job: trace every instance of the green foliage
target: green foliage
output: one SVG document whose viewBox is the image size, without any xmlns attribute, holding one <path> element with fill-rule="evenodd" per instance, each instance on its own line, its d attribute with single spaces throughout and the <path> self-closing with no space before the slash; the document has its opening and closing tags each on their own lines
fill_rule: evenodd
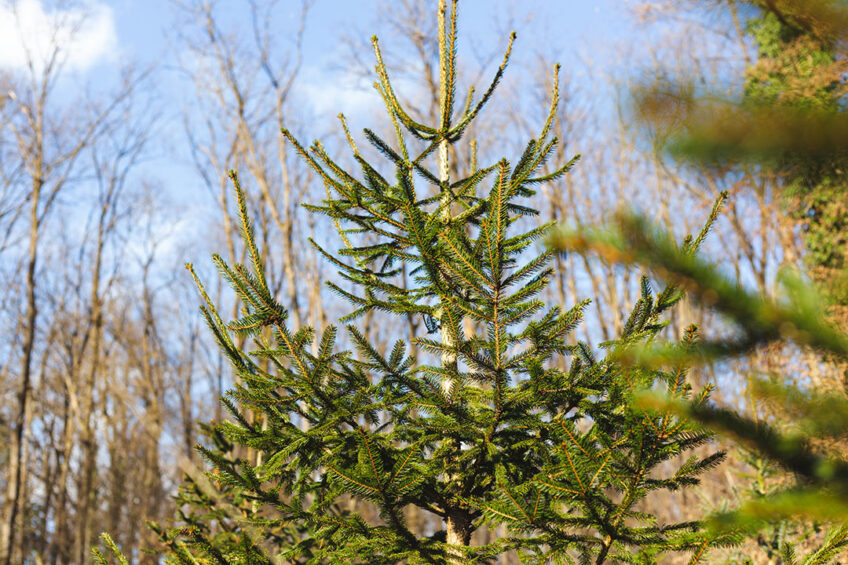
<svg viewBox="0 0 848 565">
<path fill-rule="evenodd" d="M 848 356 L 846 307 L 848 303 L 848 202 L 844 177 L 848 120 L 845 110 L 844 48 L 848 30 L 848 6 L 841 0 L 742 2 L 761 8 L 759 16 L 749 21 L 746 29 L 756 44 L 758 58 L 747 70 L 742 100 L 728 100 L 721 96 L 697 98 L 689 86 L 658 89 L 642 95 L 644 115 L 667 125 L 677 120 L 683 125 L 671 135 L 675 156 L 705 162 L 758 168 L 781 179 L 788 214 L 802 222 L 809 280 L 785 273 L 781 281 L 783 295 L 774 301 L 746 291 L 715 268 L 675 249 L 673 242 L 660 231 L 651 231 L 643 219 L 622 216 L 612 232 L 590 234 L 582 239 L 571 237 L 581 249 L 615 250 L 616 258 L 653 268 L 661 277 L 681 283 L 702 303 L 727 315 L 739 330 L 730 338 L 704 342 L 690 352 L 704 362 L 719 363 L 765 345 L 788 342 L 819 352 L 821 363 L 834 362 L 844 369 Z M 842 392 L 797 389 L 792 374 L 752 382 L 758 401 L 773 407 L 779 416 L 768 423 L 742 416 L 728 409 L 671 402 L 678 414 L 696 419 L 794 473 L 799 484 L 750 497 L 739 509 L 717 517 L 714 526 L 755 533 L 772 532 L 774 557 L 786 563 L 830 563 L 845 551 L 846 529 L 835 526 L 818 549 L 799 559 L 786 534 L 788 525 L 801 528 L 800 520 L 841 525 L 848 523 L 848 464 L 844 459 L 848 408 Z M 650 364 L 671 357 L 683 363 L 686 358 L 656 349 L 642 352 L 639 361 Z M 810 278 L 817 282 L 830 309 L 823 308 L 824 301 L 808 288 Z M 824 321 L 828 319 L 843 327 L 841 332 Z M 670 100 L 671 110 L 660 105 Z M 649 403 L 667 405 L 655 398 Z"/>
<path fill-rule="evenodd" d="M 848 27 L 848 7 L 844 0 L 730 0 L 739 4 L 747 4 L 760 9 L 765 15 L 776 18 L 784 29 L 791 34 L 794 30 L 833 44 L 843 37 Z"/>
<path fill-rule="evenodd" d="M 749 23 L 749 29 L 758 46 L 759 60 L 750 70 L 746 86 L 746 100 L 752 104 L 775 107 L 784 112 L 801 110 L 818 112 L 822 116 L 837 120 L 844 119 L 844 83 L 841 67 L 833 41 L 817 36 L 813 30 L 791 26 L 772 11 Z M 848 265 L 848 208 L 844 178 L 845 159 L 837 150 L 826 160 L 811 160 L 792 155 L 784 159 L 781 169 L 786 183 L 786 196 L 791 214 L 805 222 L 805 241 L 808 251 L 807 259 L 816 278 L 824 283 L 823 287 L 838 304 L 848 305 L 848 292 L 842 272 Z M 825 139 L 832 148 L 839 147 L 839 139 Z"/>
<path fill-rule="evenodd" d="M 325 183 L 329 197 L 310 209 L 335 221 L 343 247 L 338 252 L 312 241 L 347 283 L 329 286 L 353 305 L 346 322 L 374 310 L 399 319 L 422 318 L 429 333 L 412 340 L 421 353 L 412 358 L 409 343 L 399 340 L 385 352 L 370 341 L 364 329 L 348 324 L 343 330 L 354 351 L 342 349 L 334 325 L 317 335 L 310 327 L 293 331 L 286 325 L 287 313 L 269 289 L 241 186 L 232 172 L 249 263 L 230 266 L 217 256 L 213 260 L 242 303 L 240 318 L 225 325 L 201 284 L 202 313 L 238 379 L 224 401 L 231 418 L 207 429 L 211 443 L 199 449 L 212 468 L 205 478 L 188 478 L 179 496 L 178 526 L 157 529 L 173 563 L 400 563 L 488 562 L 509 549 L 518 550 L 528 563 L 586 562 L 654 563 L 664 552 L 691 551 L 694 564 L 710 546 L 733 543 L 733 535 L 705 536 L 698 522 L 670 523 L 640 511 L 639 502 L 657 492 L 691 488 L 703 472 L 719 463 L 724 454 L 694 455 L 691 450 L 708 442 L 709 434 L 667 409 L 635 408 L 634 395 L 644 389 L 662 390 L 680 403 L 706 404 L 709 389 L 693 393 L 686 381 L 686 364 L 646 369 L 621 362 L 642 346 L 658 342 L 665 315 L 682 294 L 672 285 L 655 294 L 647 281 L 621 336 L 596 351 L 570 337 L 589 301 L 564 311 L 539 299 L 549 280 L 551 251 L 538 252 L 534 243 L 548 233 L 549 225 L 526 229 L 520 220 L 538 213 L 527 205 L 536 185 L 567 173 L 574 160 L 547 174 L 539 172 L 558 142 L 548 138 L 557 103 L 556 87 L 548 120 L 513 165 L 505 159 L 455 180 L 448 177 L 449 146 L 458 143 L 490 97 L 508 64 L 509 49 L 488 90 L 475 102 L 472 92 L 455 119 L 456 1 L 450 17 L 441 16 L 442 117 L 436 126 L 419 123 L 398 104 L 375 39 L 379 89 L 397 133 L 393 144 L 367 129 L 364 135 L 394 171 L 391 177 L 365 159 L 348 135 L 359 172 L 348 172 L 317 142 L 308 150 L 286 130 L 282 133 Z M 483 547 L 467 545 L 474 529 L 504 523 L 510 534 Z M 412 507 L 444 521 L 445 530 L 415 532 L 405 518 Z M 687 351 L 698 345 L 695 327 L 672 350 Z"/>
<path fill-rule="evenodd" d="M 834 50 L 825 42 L 799 29 L 786 26 L 774 12 L 767 12 L 760 17 L 748 22 L 748 32 L 757 44 L 758 60 L 748 71 L 744 98 L 750 103 L 761 105 L 768 104 L 794 105 L 803 108 L 817 108 L 829 112 L 838 108 L 833 96 L 837 86 L 833 76 L 823 76 L 821 71 L 826 70 L 835 62 Z"/>
<path fill-rule="evenodd" d="M 305 564 L 312 557 L 310 537 L 304 522 L 278 522 L 271 527 L 256 499 L 233 476 L 245 459 L 237 457 L 238 446 L 226 438 L 220 426 L 200 424 L 206 440 L 201 451 L 207 459 L 213 462 L 213 470 L 207 474 L 185 475 L 176 497 L 178 528 L 164 528 L 157 524 L 147 524 L 157 535 L 161 545 L 167 549 L 168 558 L 167 563 L 175 565 L 196 565 L 200 563 L 232 563 L 237 556 L 236 563 L 272 563 L 267 555 L 275 555 L 280 547 L 297 547 L 297 554 L 286 557 L 288 563 Z M 222 467 L 231 472 L 221 472 Z"/>
<path fill-rule="evenodd" d="M 129 565 L 129 562 L 108 534 L 104 533 L 100 535 L 103 543 L 116 559 L 119 565 Z M 110 565 L 110 564 L 105 555 L 96 547 L 92 549 L 92 556 L 93 560 L 96 565 Z"/>
<path fill-rule="evenodd" d="M 727 316 L 737 329 L 730 337 L 702 341 L 683 351 L 664 346 L 643 348 L 630 360 L 638 366 L 650 368 L 665 364 L 719 363 L 729 358 L 746 354 L 758 347 L 780 342 L 791 342 L 840 359 L 848 359 L 848 337 L 827 323 L 817 295 L 800 279 L 786 275 L 782 278 L 783 294 L 776 300 L 768 299 L 746 290 L 685 248 L 679 249 L 667 234 L 640 217 L 622 214 L 609 230 L 559 234 L 552 241 L 558 249 L 582 252 L 599 252 L 608 260 L 650 268 L 660 278 L 684 287 L 696 301 Z M 775 407 L 789 421 L 771 423 L 742 416 L 730 409 L 646 393 L 638 399 L 645 406 L 655 409 L 667 409 L 679 416 L 693 419 L 736 440 L 741 445 L 762 454 L 799 478 L 798 484 L 749 499 L 739 508 L 714 517 L 713 526 L 718 531 L 755 532 L 769 522 L 802 518 L 825 523 L 848 524 L 848 462 L 822 445 L 828 440 L 842 441 L 846 438 L 848 406 L 844 397 L 820 391 L 805 391 L 776 380 L 754 382 L 757 397 Z M 835 528 L 822 548 L 806 558 L 826 564 L 842 551 L 846 544 L 844 528 Z"/>
</svg>

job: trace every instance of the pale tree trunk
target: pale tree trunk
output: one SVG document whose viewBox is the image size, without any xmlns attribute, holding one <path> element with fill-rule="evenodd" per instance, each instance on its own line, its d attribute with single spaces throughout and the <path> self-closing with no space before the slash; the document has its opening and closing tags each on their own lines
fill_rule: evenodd
<svg viewBox="0 0 848 565">
<path fill-rule="evenodd" d="M 39 216 L 38 211 L 41 193 L 44 183 L 40 175 L 34 178 L 32 187 L 28 257 L 26 272 L 26 312 L 23 328 L 24 336 L 19 387 L 17 398 L 17 407 L 12 438 L 6 494 L 1 536 L 3 544 L 1 554 L 5 565 L 10 565 L 21 561 L 22 528 L 18 524 L 22 508 L 22 500 L 23 486 L 27 479 L 27 467 L 24 455 L 29 432 L 27 424 L 30 416 L 31 376 L 38 310 L 36 300 L 36 273 L 38 254 L 39 232 Z M 41 159 L 37 157 L 36 166 L 41 165 Z"/>
<path fill-rule="evenodd" d="M 56 450 L 56 457 L 59 467 L 57 483 L 58 488 L 55 519 L 56 525 L 56 533 L 51 542 L 49 550 L 49 562 L 54 565 L 58 562 L 63 562 L 71 560 L 63 544 L 70 538 L 69 532 L 70 528 L 67 511 L 69 503 L 68 487 L 71 453 L 75 432 L 76 412 L 73 408 L 71 397 L 72 391 L 66 386 L 63 402 L 63 418 L 64 426 L 61 447 Z"/>
<path fill-rule="evenodd" d="M 448 90 L 448 60 L 446 26 L 446 6 L 444 0 L 438 0 L 438 38 L 440 54 L 440 74 L 439 93 L 441 113 L 441 128 L 447 128 L 449 124 L 448 107 L 448 98 L 450 94 Z M 459 505 L 445 508 L 446 543 L 458 546 L 468 546 L 472 530 L 470 513 Z M 438 146 L 439 177 L 444 193 L 442 204 L 443 221 L 449 222 L 451 218 L 449 192 L 443 188 L 450 183 L 449 141 L 443 138 Z M 444 310 L 441 313 L 441 343 L 446 348 L 456 348 L 458 336 L 454 334 L 454 327 L 448 323 L 448 317 Z M 441 359 L 442 368 L 452 372 L 457 372 L 457 355 L 451 351 L 443 351 Z M 458 384 L 446 377 L 441 384 L 446 395 L 451 395 Z M 449 560 L 454 563 L 463 563 L 462 554 L 457 552 L 450 555 Z M 448 475 L 445 480 L 449 482 L 456 479 Z M 462 449 L 460 445 L 455 445 L 456 450 Z M 443 309 L 448 305 L 442 305 Z"/>
<path fill-rule="evenodd" d="M 93 422 L 95 418 L 95 407 L 96 380 L 101 362 L 101 348 L 103 319 L 100 283 L 104 242 L 105 222 L 108 211 L 108 199 L 101 210 L 97 233 L 95 255 L 92 273 L 90 300 L 91 313 L 88 325 L 91 337 L 91 359 L 82 397 L 82 427 L 80 441 L 83 453 L 83 463 L 82 476 L 78 489 L 78 509 L 76 547 L 75 553 L 77 562 L 84 563 L 86 559 L 92 539 L 92 519 L 97 500 L 95 487 L 96 475 L 97 442 L 95 436 L 96 428 Z"/>
<path fill-rule="evenodd" d="M 189 348 L 185 362 L 185 370 L 182 377 L 183 390 L 180 399 L 180 414 L 182 423 L 183 439 L 183 456 L 189 461 L 193 461 L 195 452 L 194 447 L 194 430 L 196 422 L 193 412 L 193 404 L 192 393 L 195 354 L 198 337 L 197 329 L 193 327 L 189 340 Z"/>
<path fill-rule="evenodd" d="M 443 128 L 447 118 L 444 114 L 447 110 L 447 99 L 449 95 L 447 88 L 447 60 L 448 56 L 445 33 L 445 7 L 444 0 L 437 0 L 438 6 L 439 27 L 438 36 L 440 55 L 440 84 L 439 89 L 440 105 L 443 113 L 442 120 Z M 439 178 L 443 188 L 450 183 L 450 176 L 449 141 L 443 138 L 438 145 L 439 173 Z M 451 329 L 443 321 L 441 329 L 441 336 L 442 344 L 446 347 L 455 347 L 457 337 L 452 334 Z M 442 219 L 446 224 L 451 220 L 450 203 L 450 195 L 448 191 L 444 191 L 442 203 Z M 442 353 L 442 367 L 456 370 L 457 359 L 454 353 L 446 351 Z M 445 393 L 450 394 L 454 385 L 452 380 L 445 378 L 442 384 Z M 447 321 L 446 314 L 442 312 L 442 320 Z"/>
</svg>

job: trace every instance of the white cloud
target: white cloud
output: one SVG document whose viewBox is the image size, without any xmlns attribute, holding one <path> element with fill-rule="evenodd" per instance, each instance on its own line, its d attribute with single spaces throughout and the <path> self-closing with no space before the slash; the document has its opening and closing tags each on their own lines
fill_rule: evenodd
<svg viewBox="0 0 848 565">
<path fill-rule="evenodd" d="M 384 102 L 375 88 L 368 84 L 359 76 L 347 71 L 327 71 L 316 67 L 306 67 L 295 83 L 294 92 L 298 102 L 307 106 L 319 123 L 319 128 L 329 126 L 335 130 L 339 127 L 336 117 L 340 112 L 344 114 L 355 137 L 363 126 L 379 131 L 381 124 L 391 128 Z M 429 95 L 424 83 L 402 76 L 394 76 L 392 80 L 392 86 L 402 100 L 412 100 L 416 102 L 426 100 Z M 376 80 L 376 76 L 368 78 Z"/>
<path fill-rule="evenodd" d="M 111 59 L 117 51 L 117 37 L 115 19 L 111 8 L 106 4 L 94 1 L 87 1 L 76 7 L 64 9 L 50 9 L 45 7 L 42 0 L 0 0 L 0 69 L 21 69 L 27 65 L 28 53 L 36 68 L 43 67 L 58 45 L 62 62 L 69 70 L 86 70 L 101 61 Z"/>
<path fill-rule="evenodd" d="M 343 72 L 327 72 L 314 67 L 307 67 L 300 80 L 296 84 L 295 88 L 296 92 L 310 108 L 318 119 L 332 122 L 334 126 L 338 123 L 335 118 L 340 112 L 350 119 L 374 115 L 383 108 L 383 104 L 377 92 L 372 87 L 364 88 L 361 84 L 357 84 L 357 77 Z"/>
</svg>

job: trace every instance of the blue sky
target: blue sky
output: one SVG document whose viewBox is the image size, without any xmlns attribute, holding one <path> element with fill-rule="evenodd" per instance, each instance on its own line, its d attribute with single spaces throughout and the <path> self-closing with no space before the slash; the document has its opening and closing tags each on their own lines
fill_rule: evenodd
<svg viewBox="0 0 848 565">
<path fill-rule="evenodd" d="M 160 135 L 146 168 L 153 184 L 167 191 L 163 200 L 175 208 L 206 206 L 212 209 L 217 205 L 204 193 L 202 197 L 198 172 L 190 164 L 180 112 L 191 104 L 190 89 L 177 71 L 178 43 L 174 41 L 176 14 L 173 0 L 80 0 L 90 14 L 75 47 L 70 50 L 64 87 L 73 90 L 82 85 L 91 91 L 106 90 L 116 80 L 121 64 L 128 61 L 155 66 L 155 88 L 164 111 L 164 135 Z M 619 60 L 617 45 L 633 35 L 627 0 L 460 0 L 460 52 L 502 52 L 509 27 L 518 32 L 511 72 L 540 56 L 549 63 L 560 62 L 587 91 L 608 88 L 608 75 L 627 62 Z M 340 37 L 345 34 L 366 40 L 378 29 L 380 0 L 316 0 L 309 13 L 305 33 L 303 66 L 297 83 L 304 112 L 317 117 L 312 136 L 321 136 L 335 126 L 335 116 L 340 110 L 353 117 L 364 106 L 380 106 L 371 90 L 351 89 L 341 64 L 343 48 Z M 18 32 L 23 33 L 30 44 L 39 44 L 39 35 L 49 28 L 43 21 L 64 15 L 52 9 L 54 0 L 16 0 L 24 29 L 13 29 L 9 15 L 10 0 L 0 0 L 0 65 L 13 68 L 22 64 Z M 300 4 L 299 0 L 279 0 L 279 43 L 284 46 L 297 26 Z M 234 30 L 244 20 L 237 8 L 247 3 L 233 0 L 219 0 L 218 5 L 231 20 Z M 366 117 L 362 123 L 351 119 L 354 129 L 371 124 Z M 381 45 L 388 54 L 393 46 L 387 37 Z M 184 233 L 176 239 L 193 240 L 197 237 Z M 419 0 L 435 7 L 436 0 Z"/>
<path fill-rule="evenodd" d="M 519 36 L 515 51 L 515 61 L 540 56 L 546 60 L 563 62 L 567 68 L 586 68 L 582 63 L 592 61 L 593 74 L 577 73 L 574 78 L 585 81 L 605 82 L 607 73 L 623 63 L 614 54 L 623 37 L 632 37 L 627 0 L 462 0 L 459 4 L 461 40 L 460 48 L 468 51 L 471 46 L 487 53 L 502 50 L 505 37 L 493 32 L 514 25 Z M 119 63 L 127 61 L 157 65 L 157 86 L 168 107 L 173 105 L 185 89 L 174 71 L 178 48 L 173 40 L 175 19 L 174 0 L 81 0 L 91 13 L 87 25 L 79 35 L 78 48 L 71 52 L 68 65 L 74 84 L 107 85 L 114 79 Z M 316 0 L 309 14 L 304 41 L 304 57 L 301 81 L 305 90 L 322 94 L 317 112 L 335 115 L 338 110 L 329 108 L 335 95 L 342 106 L 351 95 L 340 77 L 339 59 L 342 35 L 369 37 L 379 26 L 379 0 Z M 50 28 L 41 21 L 60 14 L 50 8 L 53 0 L 0 0 L 0 67 L 21 65 L 20 44 L 8 6 L 14 1 L 23 15 L 24 33 L 31 43 Z M 282 45 L 296 27 L 300 1 L 281 0 L 279 25 Z M 224 0 L 217 3 L 238 26 L 240 1 Z M 434 5 L 436 0 L 419 0 Z"/>
<path fill-rule="evenodd" d="M 462 29 L 472 28 L 475 34 L 491 32 L 493 22 L 523 18 L 528 10 L 536 15 L 532 23 L 533 32 L 521 35 L 527 49 L 576 53 L 584 49 L 597 49 L 613 42 L 628 28 L 627 0 L 462 0 L 459 5 Z M 170 0 L 114 0 L 93 3 L 110 7 L 115 19 L 122 51 L 134 57 L 149 60 L 168 49 L 163 37 L 171 22 Z M 380 3 L 375 0 L 316 0 L 310 14 L 305 40 L 307 56 L 306 65 L 324 65 L 336 47 L 338 34 L 358 28 L 365 30 L 379 15 L 375 11 Z M 294 0 L 284 0 L 294 6 L 292 13 L 296 12 L 298 3 Z M 548 39 L 553 43 L 549 46 L 541 45 L 539 39 Z M 434 4 L 434 0 L 419 0 Z M 226 6 L 235 2 L 222 2 Z"/>
<path fill-rule="evenodd" d="M 575 58 L 590 59 L 605 69 L 615 64 L 612 47 L 630 34 L 630 21 L 626 0 L 460 0 L 460 30 L 466 43 L 459 48 L 468 48 L 470 42 L 489 50 L 498 49 L 505 41 L 492 31 L 514 20 L 519 37 L 515 52 L 518 57 L 539 54 L 548 59 L 566 62 Z M 379 16 L 377 0 L 316 0 L 309 14 L 304 41 L 304 58 L 303 75 L 312 80 L 322 79 L 331 84 L 340 70 L 333 66 L 341 48 L 339 38 L 342 34 L 370 36 Z M 100 0 L 94 4 L 107 5 L 114 16 L 118 52 L 130 59 L 144 61 L 167 61 L 175 55 L 166 37 L 172 32 L 173 11 L 170 0 L 117 0 L 109 2 Z M 290 32 L 297 17 L 299 3 L 295 0 L 282 0 L 281 5 L 291 4 L 291 27 L 282 21 L 281 35 Z M 222 7 L 237 6 L 236 2 L 218 2 Z M 528 11 L 534 15 L 531 21 L 525 20 Z M 434 5 L 436 0 L 420 0 Z M 598 73 L 597 80 L 604 80 Z"/>
<path fill-rule="evenodd" d="M 615 54 L 622 39 L 633 35 L 626 0 L 461 0 L 459 4 L 461 39 L 460 50 L 466 52 L 473 46 L 487 52 L 502 50 L 506 39 L 493 31 L 506 28 L 509 22 L 514 22 L 518 36 L 514 54 L 516 63 L 540 56 L 552 63 L 559 60 L 567 68 L 580 68 L 573 75 L 588 90 L 601 88 L 607 81 L 607 74 L 623 63 Z M 357 105 L 372 95 L 367 91 L 349 91 L 338 63 L 342 47 L 339 37 L 345 34 L 368 38 L 378 26 L 378 0 L 316 0 L 308 16 L 304 42 L 304 61 L 299 83 L 305 99 L 314 106 L 312 111 L 329 121 L 318 129 L 326 130 L 339 110 L 351 116 Z M 94 6 L 107 6 L 113 16 L 116 33 L 116 44 L 105 52 L 101 63 L 92 67 L 87 79 L 109 74 L 118 57 L 145 62 L 164 62 L 167 67 L 159 72 L 159 86 L 165 99 L 179 100 L 182 89 L 178 77 L 166 68 L 174 64 L 173 30 L 174 12 L 171 0 L 91 0 Z M 282 40 L 296 28 L 300 2 L 293 0 L 282 0 L 280 31 Z M 227 11 L 241 3 L 225 1 L 218 4 Z M 587 61 L 592 61 L 593 72 L 586 73 Z M 233 21 L 236 26 L 240 15 L 233 9 Z M 383 42 L 384 49 L 391 50 L 391 42 Z M 436 0 L 420 0 L 435 5 Z M 534 16 L 527 19 L 528 11 Z"/>
</svg>

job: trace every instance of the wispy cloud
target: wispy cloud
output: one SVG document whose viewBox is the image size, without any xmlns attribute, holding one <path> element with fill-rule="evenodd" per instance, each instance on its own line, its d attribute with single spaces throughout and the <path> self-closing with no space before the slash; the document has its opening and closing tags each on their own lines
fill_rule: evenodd
<svg viewBox="0 0 848 565">
<path fill-rule="evenodd" d="M 304 71 L 300 81 L 296 86 L 296 93 L 320 121 L 326 120 L 328 124 L 336 125 L 335 116 L 342 112 L 349 118 L 360 119 L 367 116 L 372 116 L 383 108 L 382 102 L 375 90 L 364 86 L 360 83 L 355 75 L 342 72 L 333 72 L 314 67 L 307 67 Z"/>
<path fill-rule="evenodd" d="M 42 67 L 58 47 L 60 60 L 69 70 L 85 70 L 102 61 L 110 59 L 117 51 L 117 37 L 115 21 L 112 9 L 104 3 L 91 1 L 68 9 L 45 7 L 43 0 L 0 0 L 0 69 L 20 69 L 26 67 L 30 59 L 36 68 Z"/>
<path fill-rule="evenodd" d="M 317 121 L 319 128 L 328 127 L 334 130 L 338 129 L 337 115 L 343 112 L 355 136 L 363 126 L 378 130 L 381 123 L 390 128 L 390 123 L 384 103 L 376 89 L 360 76 L 352 72 L 341 70 L 330 70 L 316 66 L 304 68 L 295 87 L 295 95 L 298 103 L 305 105 Z M 401 75 L 392 77 L 393 88 L 404 101 L 409 100 L 420 105 L 429 95 L 424 84 Z M 371 80 L 377 80 L 375 75 Z"/>
</svg>

